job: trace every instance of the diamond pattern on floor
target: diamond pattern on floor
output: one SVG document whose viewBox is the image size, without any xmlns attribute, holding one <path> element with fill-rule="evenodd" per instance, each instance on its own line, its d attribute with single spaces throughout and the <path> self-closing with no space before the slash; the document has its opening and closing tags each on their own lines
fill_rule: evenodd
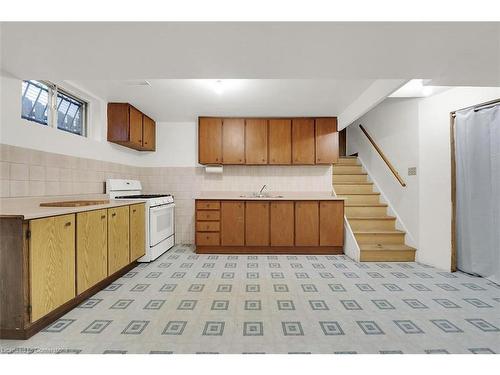
<svg viewBox="0 0 500 375">
<path fill-rule="evenodd" d="M 448 273 L 417 263 L 357 263 L 344 256 L 254 255 L 196 255 L 190 245 L 177 245 L 154 262 L 140 265 L 28 340 L 0 340 L 0 353 L 156 353 L 379 353 L 389 354 L 412 353 L 433 354 L 450 353 L 500 353 L 500 286 L 485 279 L 461 273 Z"/>
</svg>

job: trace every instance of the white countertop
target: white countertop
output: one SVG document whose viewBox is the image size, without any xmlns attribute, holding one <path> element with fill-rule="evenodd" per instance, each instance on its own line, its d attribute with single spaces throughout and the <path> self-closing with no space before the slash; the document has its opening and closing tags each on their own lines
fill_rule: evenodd
<svg viewBox="0 0 500 375">
<path fill-rule="evenodd" d="M 343 198 L 337 197 L 331 191 L 308 192 L 276 192 L 272 191 L 266 193 L 270 196 L 260 198 L 253 196 L 253 192 L 223 191 L 208 191 L 206 192 L 202 192 L 195 196 L 195 199 L 204 200 L 256 200 L 261 201 L 292 200 L 346 200 Z"/>
<path fill-rule="evenodd" d="M 93 195 L 81 195 L 46 197 L 6 198 L 0 199 L 0 217 L 16 217 L 27 220 L 52 216 L 56 216 L 87 211 L 97 210 L 123 206 L 145 202 L 145 200 L 109 200 L 109 203 L 75 207 L 40 207 L 40 203 L 49 202 L 84 200 L 104 200 L 110 198 L 104 194 L 95 194 Z"/>
</svg>

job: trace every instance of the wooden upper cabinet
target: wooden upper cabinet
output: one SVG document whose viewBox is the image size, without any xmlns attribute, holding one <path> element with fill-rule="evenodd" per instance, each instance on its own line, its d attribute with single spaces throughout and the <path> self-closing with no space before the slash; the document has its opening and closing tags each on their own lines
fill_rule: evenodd
<svg viewBox="0 0 500 375">
<path fill-rule="evenodd" d="M 274 201 L 270 203 L 270 246 L 294 246 L 294 201 Z"/>
<path fill-rule="evenodd" d="M 292 119 L 292 164 L 315 164 L 315 132 L 314 119 L 308 118 Z"/>
<path fill-rule="evenodd" d="M 221 216 L 221 246 L 244 246 L 245 242 L 245 205 L 244 201 L 222 201 L 220 214 Z"/>
<path fill-rule="evenodd" d="M 263 119 L 247 119 L 245 122 L 245 154 L 246 164 L 267 164 L 268 160 L 268 129 L 267 120 Z"/>
<path fill-rule="evenodd" d="M 130 243 L 129 220 L 129 209 L 128 205 L 123 207 L 117 207 L 108 209 L 108 276 L 113 274 L 130 263 Z"/>
<path fill-rule="evenodd" d="M 145 205 L 143 204 L 130 205 L 130 262 L 134 261 L 139 258 L 145 255 Z"/>
<path fill-rule="evenodd" d="M 199 132 L 198 136 L 199 146 L 199 164 L 222 164 L 222 119 L 216 118 L 199 118 Z"/>
<path fill-rule="evenodd" d="M 255 202 L 247 201 L 245 209 L 245 246 L 269 246 L 269 229 L 270 224 L 269 219 L 269 202 Z"/>
<path fill-rule="evenodd" d="M 29 247 L 30 296 L 31 312 L 31 321 L 34 322 L 68 301 L 75 297 L 75 214 L 33 220 L 30 221 L 30 229 L 31 233 Z"/>
<path fill-rule="evenodd" d="M 128 103 L 108 103 L 107 113 L 108 121 L 108 141 L 132 148 L 139 151 L 155 151 L 155 122 L 136 108 Z"/>
<path fill-rule="evenodd" d="M 155 151 L 156 147 L 156 130 L 155 132 L 156 126 L 154 120 L 143 114 L 143 133 L 142 137 L 143 141 L 143 149 L 147 151 Z"/>
<path fill-rule="evenodd" d="M 319 206 L 318 201 L 297 201 L 295 204 L 295 246 L 318 246 L 319 242 Z"/>
<path fill-rule="evenodd" d="M 222 119 L 222 160 L 224 164 L 245 164 L 245 119 Z"/>
<path fill-rule="evenodd" d="M 77 294 L 80 294 L 104 279 L 108 276 L 107 263 L 108 248 L 107 235 L 107 209 L 77 213 L 76 246 L 76 256 Z"/>
<path fill-rule="evenodd" d="M 141 112 L 131 105 L 129 108 L 130 114 L 130 142 L 138 148 L 141 149 L 143 146 L 143 116 Z"/>
<path fill-rule="evenodd" d="M 269 119 L 269 164 L 278 164 L 287 165 L 291 164 L 292 145 L 291 126 L 291 120 L 287 119 Z"/>
<path fill-rule="evenodd" d="M 319 203 L 320 207 L 319 222 L 320 220 L 320 246 L 343 246 L 344 230 L 344 201 L 322 201 Z"/>
<path fill-rule="evenodd" d="M 316 164 L 332 164 L 338 162 L 339 152 L 339 139 L 337 129 L 337 118 L 317 118 L 315 122 L 316 157 Z"/>
</svg>

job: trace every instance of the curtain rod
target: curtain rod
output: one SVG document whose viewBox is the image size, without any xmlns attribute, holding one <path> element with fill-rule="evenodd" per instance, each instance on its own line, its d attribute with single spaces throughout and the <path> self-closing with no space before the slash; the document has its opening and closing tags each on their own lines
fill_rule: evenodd
<svg viewBox="0 0 500 375">
<path fill-rule="evenodd" d="M 451 112 L 451 116 L 455 117 L 457 112 L 465 110 L 472 109 L 476 112 L 480 110 L 489 108 L 494 106 L 500 104 L 500 98 L 498 99 L 497 99 L 486 102 L 480 104 L 467 107 L 454 111 Z"/>
</svg>

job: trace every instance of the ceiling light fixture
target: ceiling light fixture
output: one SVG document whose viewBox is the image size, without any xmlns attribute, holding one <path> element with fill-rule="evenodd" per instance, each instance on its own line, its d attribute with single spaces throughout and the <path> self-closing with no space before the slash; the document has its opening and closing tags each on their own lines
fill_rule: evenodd
<svg viewBox="0 0 500 375">
<path fill-rule="evenodd" d="M 214 83 L 214 90 L 216 94 L 221 95 L 224 91 L 223 83 L 222 80 L 216 80 Z"/>
</svg>

